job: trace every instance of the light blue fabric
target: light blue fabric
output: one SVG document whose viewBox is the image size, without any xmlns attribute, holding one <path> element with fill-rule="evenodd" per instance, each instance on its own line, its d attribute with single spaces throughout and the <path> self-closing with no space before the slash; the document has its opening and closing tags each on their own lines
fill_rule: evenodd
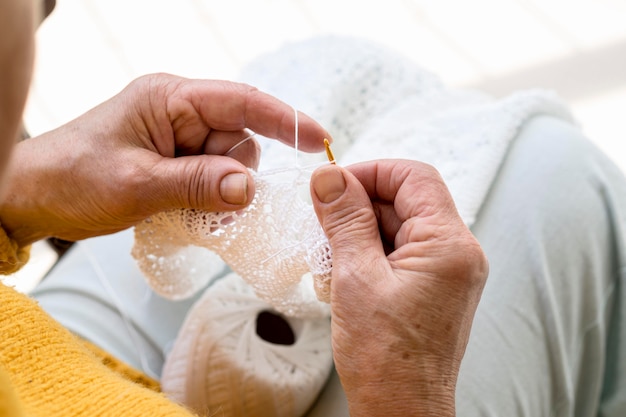
<svg viewBox="0 0 626 417">
<path fill-rule="evenodd" d="M 619 170 L 572 126 L 552 118 L 537 117 L 526 124 L 514 142 L 473 228 L 490 261 L 490 276 L 477 312 L 471 337 L 462 366 L 457 391 L 457 416 L 586 416 L 623 417 L 626 413 L 626 295 L 624 291 L 626 218 L 626 181 Z M 71 330 L 101 346 L 128 363 L 149 373 L 160 373 L 164 356 L 194 299 L 181 302 L 167 301 L 152 293 L 144 282 L 130 255 L 132 232 L 87 240 L 71 250 L 33 294 L 48 312 Z M 347 406 L 337 378 L 334 374 L 309 416 L 347 416 Z M 117 305 L 122 305 L 127 321 L 119 313 Z"/>
<path fill-rule="evenodd" d="M 626 183 L 621 172 L 573 127 L 556 119 L 536 118 L 526 126 L 514 143 L 473 229 L 490 261 L 490 275 L 476 317 L 459 379 L 457 400 L 458 416 L 626 416 L 626 326 L 624 285 L 626 212 Z"/>
</svg>

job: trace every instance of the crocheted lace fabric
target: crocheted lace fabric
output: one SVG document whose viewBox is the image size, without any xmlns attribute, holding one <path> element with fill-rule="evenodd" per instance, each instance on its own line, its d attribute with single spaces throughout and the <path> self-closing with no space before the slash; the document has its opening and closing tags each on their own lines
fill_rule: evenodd
<svg viewBox="0 0 626 417">
<path fill-rule="evenodd" d="M 133 254 L 154 289 L 164 296 L 175 299 L 190 296 L 206 285 L 219 262 L 210 253 L 191 255 L 186 250 L 191 245 L 204 248 L 217 254 L 240 276 L 250 284 L 258 296 L 286 315 L 302 317 L 327 315 L 328 307 L 318 301 L 313 290 L 313 280 L 318 284 L 320 299 L 329 302 L 329 282 L 331 269 L 329 244 L 310 204 L 299 197 L 297 191 L 300 179 L 290 171 L 286 173 L 252 174 L 255 180 L 256 194 L 251 204 L 245 209 L 238 212 L 228 212 L 214 213 L 196 210 L 181 209 L 162 212 L 135 227 L 135 243 Z"/>
<path fill-rule="evenodd" d="M 553 93 L 541 90 L 522 91 L 498 100 L 477 92 L 449 90 L 428 71 L 386 49 L 359 39 L 328 37 L 293 44 L 258 59 L 244 70 L 242 80 L 276 96 L 319 121 L 334 137 L 333 149 L 338 162 L 343 165 L 359 161 L 384 158 L 400 158 L 420 160 L 436 167 L 446 182 L 464 221 L 469 225 L 473 223 L 510 144 L 525 121 L 536 115 L 548 115 L 572 122 L 570 112 Z M 213 270 L 224 267 L 212 254 L 195 252 L 194 246 L 207 248 L 216 253 L 254 288 L 258 295 L 284 313 L 301 317 L 325 314 L 328 310 L 316 301 L 312 276 L 322 299 L 328 300 L 332 254 L 310 205 L 300 198 L 294 183 L 306 182 L 308 178 L 304 170 L 292 169 L 292 181 L 272 181 L 262 173 L 279 168 L 294 168 L 294 151 L 278 142 L 260 138 L 263 157 L 256 179 L 257 193 L 250 208 L 239 213 L 209 213 L 190 210 L 177 210 L 157 215 L 137 227 L 134 254 L 147 278 L 156 290 L 171 297 L 187 296 L 205 286 Z M 307 166 L 324 160 L 326 156 L 299 154 L 299 164 Z"/>
</svg>

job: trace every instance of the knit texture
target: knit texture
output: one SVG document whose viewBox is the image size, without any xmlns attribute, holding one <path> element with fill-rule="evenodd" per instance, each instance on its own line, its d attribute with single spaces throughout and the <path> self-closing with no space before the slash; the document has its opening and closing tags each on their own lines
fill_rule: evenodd
<svg viewBox="0 0 626 417">
<path fill-rule="evenodd" d="M 4 229 L 0 228 L 0 275 L 8 275 L 15 272 L 28 262 L 30 254 L 30 246 L 23 247 L 19 247 L 17 243 L 8 236 Z"/>
<path fill-rule="evenodd" d="M 386 49 L 359 39 L 327 37 L 293 44 L 258 59 L 243 70 L 242 80 L 272 94 L 313 117 L 331 132 L 336 160 L 343 165 L 372 159 L 399 158 L 419 160 L 437 168 L 448 186 L 461 216 L 468 226 L 473 224 L 511 142 L 525 121 L 536 115 L 548 115 L 570 121 L 574 121 L 567 108 L 553 92 L 539 90 L 522 91 L 498 101 L 478 92 L 449 90 L 431 73 Z M 158 291 L 174 288 L 184 282 L 193 282 L 188 293 L 176 292 L 175 297 L 187 296 L 203 287 L 210 280 L 209 253 L 190 252 L 202 246 L 220 255 L 225 262 L 255 289 L 257 295 L 285 314 L 303 317 L 326 312 L 309 297 L 315 293 L 324 301 L 329 301 L 332 252 L 316 220 L 311 204 L 300 204 L 301 195 L 296 184 L 308 181 L 307 171 L 297 168 L 293 150 L 278 142 L 259 137 L 262 145 L 262 160 L 256 180 L 257 193 L 250 209 L 237 213 L 210 213 L 194 210 L 177 210 L 155 216 L 137 227 L 134 254 L 149 283 Z M 265 173 L 282 169 L 292 175 L 292 185 L 282 186 L 266 182 Z M 321 163 L 326 156 L 299 154 L 299 166 Z M 213 269 L 217 260 L 211 259 Z"/>
<path fill-rule="evenodd" d="M 25 415 L 53 417 L 100 416 L 192 416 L 188 411 L 173 403 L 163 396 L 132 381 L 106 367 L 82 342 L 50 317 L 30 298 L 4 285 L 0 285 L 0 303 L 2 310 L 0 317 L 0 369 L 4 369 L 4 376 L 0 371 L 0 404 L 6 404 L 15 408 L 13 393 L 19 398 Z M 11 381 L 12 387 L 7 387 L 7 380 Z"/>
<path fill-rule="evenodd" d="M 22 405 L 14 389 L 9 376 L 1 366 L 0 368 L 0 417 L 25 417 L 26 415 Z"/>
</svg>

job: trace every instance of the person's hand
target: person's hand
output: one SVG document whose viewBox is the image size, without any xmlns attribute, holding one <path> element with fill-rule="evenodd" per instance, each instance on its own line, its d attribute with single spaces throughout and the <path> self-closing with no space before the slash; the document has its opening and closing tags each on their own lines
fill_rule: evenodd
<svg viewBox="0 0 626 417">
<path fill-rule="evenodd" d="M 444 182 L 434 168 L 418 162 L 385 160 L 358 164 L 345 169 L 335 166 L 326 166 L 314 172 L 311 182 L 313 203 L 319 219 L 329 239 L 332 250 L 333 264 L 331 287 L 332 337 L 335 364 L 347 397 L 351 416 L 454 416 L 454 398 L 457 375 L 468 339 L 472 321 L 488 272 L 488 265 L 481 248 L 460 217 Z"/>
<path fill-rule="evenodd" d="M 7 179 L 8 191 L 0 203 L 0 222 L 17 242 L 26 244 L 46 236 L 54 236 L 69 240 L 75 240 L 125 229 L 157 212 L 173 208 L 194 208 L 212 211 L 235 211 L 249 204 L 254 194 L 254 183 L 246 167 L 256 167 L 260 151 L 256 141 L 250 140 L 229 151 L 252 131 L 293 145 L 295 132 L 295 114 L 290 106 L 247 85 L 222 81 L 188 80 L 163 73 L 139 78 L 113 98 L 66 125 L 44 135 L 24 141 L 16 147 L 11 168 Z M 322 151 L 326 131 L 309 117 L 299 114 L 299 148 L 305 151 Z"/>
</svg>

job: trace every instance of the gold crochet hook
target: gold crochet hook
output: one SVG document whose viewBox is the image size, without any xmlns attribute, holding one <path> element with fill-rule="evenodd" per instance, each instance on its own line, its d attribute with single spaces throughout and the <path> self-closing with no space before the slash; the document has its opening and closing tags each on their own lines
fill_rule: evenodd
<svg viewBox="0 0 626 417">
<path fill-rule="evenodd" d="M 335 158 L 330 147 L 330 143 L 328 139 L 326 138 L 324 138 L 324 144 L 327 157 L 331 164 L 336 164 L 335 159 Z"/>
</svg>

